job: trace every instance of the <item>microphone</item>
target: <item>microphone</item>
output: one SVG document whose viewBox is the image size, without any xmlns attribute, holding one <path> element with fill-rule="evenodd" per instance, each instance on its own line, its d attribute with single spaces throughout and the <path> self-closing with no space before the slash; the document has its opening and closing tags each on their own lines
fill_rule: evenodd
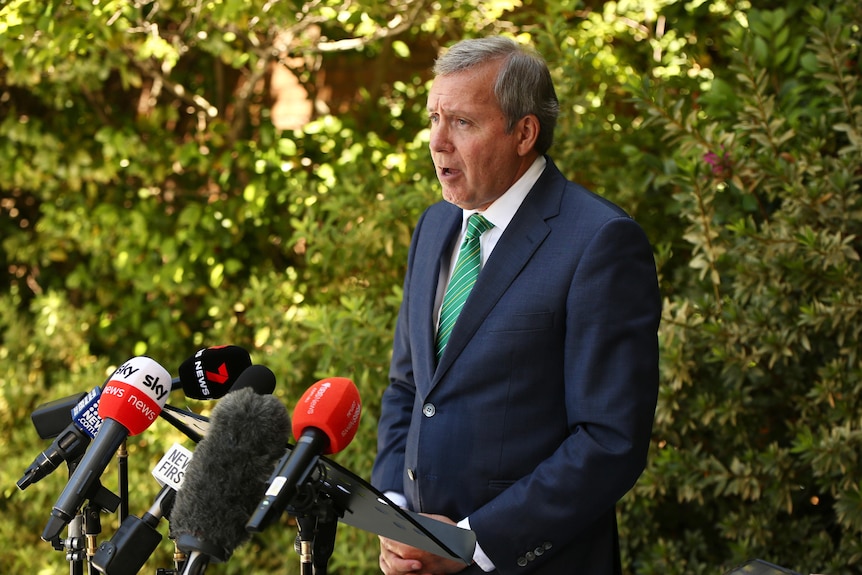
<svg viewBox="0 0 862 575">
<path fill-rule="evenodd" d="M 315 468 L 320 456 L 339 452 L 352 440 L 356 433 L 361 414 L 361 404 L 358 391 L 354 383 L 347 378 L 335 377 L 318 381 L 304 393 L 294 411 L 292 430 L 297 440 L 295 447 L 282 457 L 270 478 L 266 493 L 245 528 L 250 532 L 260 532 L 280 515 L 306 481 Z"/>
<path fill-rule="evenodd" d="M 162 458 L 152 471 L 153 475 L 163 486 L 150 508 L 141 518 L 131 515 L 126 516 L 110 540 L 101 543 L 92 558 L 91 565 L 98 571 L 107 575 L 136 575 L 161 541 L 162 536 L 157 529 L 158 524 L 162 517 L 169 517 L 175 500 L 176 491 L 183 483 L 185 473 L 193 454 L 181 445 L 175 443 Z"/>
<path fill-rule="evenodd" d="M 149 357 L 137 356 L 127 361 L 116 370 L 102 389 L 98 412 L 103 421 L 91 447 L 80 461 L 52 510 L 51 516 L 42 534 L 42 540 L 53 541 L 71 520 L 84 499 L 88 498 L 114 453 L 126 438 L 141 433 L 156 419 L 171 389 L 171 377 L 167 370 Z"/>
<path fill-rule="evenodd" d="M 170 530 L 177 547 L 189 555 L 182 570 L 183 575 L 202 574 L 210 562 L 225 562 L 237 547 L 250 536 L 243 527 L 266 488 L 266 479 L 283 453 L 289 436 L 290 418 L 282 403 L 272 395 L 257 395 L 253 389 L 242 389 L 226 395 L 213 409 L 208 432 L 198 445 L 193 458 L 185 472 L 185 480 L 177 493 L 171 516 Z M 248 371 L 251 378 L 270 371 L 263 366 L 252 366 Z"/>
<path fill-rule="evenodd" d="M 71 410 L 72 422 L 58 434 L 50 446 L 37 456 L 18 481 L 17 485 L 20 490 L 24 490 L 30 485 L 39 481 L 51 473 L 63 462 L 74 462 L 83 456 L 90 441 L 97 434 L 102 422 L 97 412 L 101 389 L 97 386 L 89 393 L 84 395 Z"/>
<path fill-rule="evenodd" d="M 226 395 L 242 372 L 253 364 L 248 351 L 241 347 L 233 345 L 223 345 L 204 348 L 199 350 L 181 364 L 178 371 L 179 377 L 172 379 L 172 389 L 182 388 L 186 397 L 203 400 L 218 399 Z"/>
<path fill-rule="evenodd" d="M 182 487 L 194 453 L 175 442 L 152 470 L 152 475 L 162 486 L 151 507 L 139 518 L 131 514 L 125 518 L 111 539 L 100 544 L 91 562 L 98 571 L 107 575 L 136 575 L 161 541 L 163 535 L 156 529 L 163 516 L 170 519 L 178 490 Z M 244 389 L 250 389 L 259 395 L 269 395 L 274 391 L 276 383 L 274 374 L 267 367 L 259 366 L 252 366 L 241 373 L 230 390 L 227 397 Z M 210 419 L 195 414 L 208 428 Z M 164 415 L 169 405 L 165 405 L 161 414 Z M 202 434 L 194 441 L 198 442 L 203 438 Z"/>
<path fill-rule="evenodd" d="M 64 461 L 75 461 L 83 455 L 91 439 L 95 438 L 101 425 L 101 419 L 98 415 L 98 402 L 101 388 L 97 388 L 89 393 L 53 401 L 37 408 L 31 417 L 41 438 L 56 437 L 55 441 L 32 462 L 16 485 L 22 490 L 48 476 Z M 233 386 L 241 373 L 251 365 L 250 355 L 245 349 L 231 344 L 200 349 L 180 365 L 179 377 L 171 379 L 172 390 L 181 388 L 186 396 L 195 399 L 217 399 L 225 395 Z M 175 413 L 160 412 L 165 419 L 196 442 L 200 440 L 202 436 L 193 420 L 200 417 L 169 406 L 162 407 Z M 72 407 L 72 423 L 61 429 L 63 418 L 57 415 Z M 271 389 L 259 393 L 272 393 Z M 69 404 L 72 399 L 78 404 Z"/>
<path fill-rule="evenodd" d="M 209 427 L 209 418 L 191 411 L 179 408 L 166 404 L 159 415 L 197 444 L 200 442 L 206 434 Z M 268 395 L 274 391 L 276 383 L 274 374 L 266 367 L 253 365 L 239 375 L 235 384 L 230 388 L 229 393 L 250 386 L 258 395 Z"/>
<path fill-rule="evenodd" d="M 241 375 L 252 363 L 249 353 L 241 347 L 230 345 L 223 345 L 200 349 L 180 365 L 178 377 L 172 379 L 172 389 L 182 389 L 186 397 L 205 400 L 221 398 L 232 389 Z M 165 404 L 160 416 L 196 443 L 202 439 L 204 434 L 201 421 L 208 421 L 204 416 Z"/>
<path fill-rule="evenodd" d="M 52 439 L 63 433 L 70 422 L 69 414 L 74 407 L 87 395 L 85 391 L 59 399 L 50 401 L 39 406 L 31 413 L 31 420 L 38 434 L 41 439 Z"/>
<path fill-rule="evenodd" d="M 160 417 L 169 422 L 175 428 L 184 434 L 195 443 L 199 443 L 204 437 L 209 426 L 209 418 L 191 411 L 176 407 L 166 404 L 160 414 Z"/>
</svg>

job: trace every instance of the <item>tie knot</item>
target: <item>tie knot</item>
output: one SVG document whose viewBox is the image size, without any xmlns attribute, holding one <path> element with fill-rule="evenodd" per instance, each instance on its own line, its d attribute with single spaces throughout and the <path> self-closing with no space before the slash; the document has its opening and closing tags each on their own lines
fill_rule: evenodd
<svg viewBox="0 0 862 575">
<path fill-rule="evenodd" d="M 467 239 L 474 239 L 480 236 L 486 231 L 494 227 L 495 226 L 480 214 L 473 214 L 468 218 L 466 236 Z"/>
</svg>

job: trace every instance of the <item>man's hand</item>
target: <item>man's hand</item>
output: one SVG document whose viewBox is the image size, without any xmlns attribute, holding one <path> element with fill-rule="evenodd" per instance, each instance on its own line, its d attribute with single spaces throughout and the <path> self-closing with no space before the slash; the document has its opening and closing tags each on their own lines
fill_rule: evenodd
<svg viewBox="0 0 862 575">
<path fill-rule="evenodd" d="M 442 557 L 381 536 L 380 540 L 381 550 L 379 562 L 382 572 L 386 575 L 445 575 L 457 573 L 468 567 L 463 562 Z M 442 516 L 423 514 L 429 517 L 439 521 L 454 525 L 454 521 Z"/>
</svg>

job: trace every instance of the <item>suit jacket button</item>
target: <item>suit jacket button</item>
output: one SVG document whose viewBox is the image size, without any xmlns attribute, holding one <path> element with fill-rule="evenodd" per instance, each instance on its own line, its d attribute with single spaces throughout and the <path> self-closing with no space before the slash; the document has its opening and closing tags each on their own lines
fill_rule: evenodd
<svg viewBox="0 0 862 575">
<path fill-rule="evenodd" d="M 412 468 L 408 468 L 407 471 L 408 478 L 412 481 L 415 481 L 415 472 Z"/>
<path fill-rule="evenodd" d="M 523 567 L 527 565 L 528 564 L 528 560 L 524 557 L 519 557 L 517 560 L 517 562 L 518 566 Z"/>
<path fill-rule="evenodd" d="M 430 418 L 434 416 L 436 412 L 436 410 L 435 406 L 431 403 L 426 403 L 423 407 L 423 412 L 424 416 Z"/>
</svg>

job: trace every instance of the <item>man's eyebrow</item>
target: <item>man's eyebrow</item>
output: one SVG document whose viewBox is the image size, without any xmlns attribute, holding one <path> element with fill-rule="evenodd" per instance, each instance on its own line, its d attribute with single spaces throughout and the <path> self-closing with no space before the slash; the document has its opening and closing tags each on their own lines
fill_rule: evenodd
<svg viewBox="0 0 862 575">
<path fill-rule="evenodd" d="M 431 113 L 435 113 L 440 112 L 447 115 L 452 116 L 470 117 L 472 114 L 464 109 L 450 108 L 443 108 L 441 109 L 437 107 L 426 106 L 427 111 Z"/>
</svg>

